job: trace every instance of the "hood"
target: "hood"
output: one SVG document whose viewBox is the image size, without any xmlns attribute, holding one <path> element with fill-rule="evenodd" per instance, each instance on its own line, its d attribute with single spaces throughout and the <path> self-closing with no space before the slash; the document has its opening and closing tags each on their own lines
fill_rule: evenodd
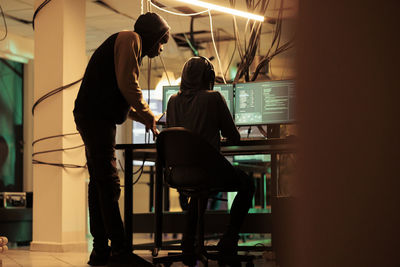
<svg viewBox="0 0 400 267">
<path fill-rule="evenodd" d="M 161 40 L 170 29 L 170 27 L 166 21 L 162 17 L 155 13 L 148 12 L 139 16 L 135 23 L 134 27 L 134 31 L 139 34 L 142 40 L 142 56 L 146 55 L 149 50 Z"/>
<path fill-rule="evenodd" d="M 180 88 L 181 92 L 192 92 L 200 90 L 211 90 L 214 83 L 214 72 L 212 64 L 206 58 L 202 57 L 192 57 L 185 63 L 182 72 L 181 83 Z"/>
</svg>

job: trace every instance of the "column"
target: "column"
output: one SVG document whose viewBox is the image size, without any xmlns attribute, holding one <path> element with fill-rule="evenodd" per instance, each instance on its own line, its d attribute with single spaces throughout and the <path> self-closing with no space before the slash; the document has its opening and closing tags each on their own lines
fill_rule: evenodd
<svg viewBox="0 0 400 267">
<path fill-rule="evenodd" d="M 88 176 L 85 168 L 68 168 L 43 164 L 33 164 L 33 240 L 31 244 L 31 250 L 49 251 L 74 251 L 87 249 L 86 240 L 87 217 L 86 210 L 87 189 L 86 182 Z M 58 87 L 74 82 L 82 77 L 86 66 L 85 43 L 85 0 L 58 0 L 50 2 L 38 12 L 35 20 L 34 87 L 34 101 Z M 76 133 L 76 131 L 72 113 L 74 102 L 80 83 L 79 83 L 48 98 L 36 106 L 33 119 L 34 123 L 33 140 L 64 134 Z M 35 155 L 34 159 L 49 163 L 85 165 L 84 149 L 82 148 L 47 153 Z M 70 148 L 83 144 L 78 134 L 52 138 L 35 143 L 33 152 Z M 35 9 L 44 1 L 35 0 Z"/>
</svg>

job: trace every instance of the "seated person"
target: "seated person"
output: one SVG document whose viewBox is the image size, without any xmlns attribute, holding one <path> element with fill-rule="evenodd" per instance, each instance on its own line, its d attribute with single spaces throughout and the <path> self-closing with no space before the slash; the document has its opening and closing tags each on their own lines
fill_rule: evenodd
<svg viewBox="0 0 400 267">
<path fill-rule="evenodd" d="M 213 91 L 215 75 L 212 63 L 206 57 L 193 57 L 185 63 L 182 73 L 182 79 L 179 92 L 171 97 L 167 106 L 167 127 L 184 127 L 200 135 L 214 147 L 219 151 L 221 134 L 226 137 L 228 142 L 237 143 L 240 139 L 240 135 L 235 125 L 226 103 L 221 94 L 217 91 Z M 229 164 L 222 172 L 224 175 L 215 181 L 215 186 L 222 185 L 226 185 L 238 192 L 231 207 L 230 216 L 230 222 L 226 231 L 218 244 L 218 248 L 220 255 L 220 264 L 234 264 L 236 255 L 240 229 L 251 205 L 255 189 L 253 179 L 240 170 Z M 190 201 L 187 213 L 187 222 L 185 231 L 183 234 L 182 246 L 185 257 L 184 263 L 188 265 L 194 265 L 195 261 L 194 252 L 194 246 L 197 216 L 197 205 L 196 201 Z M 227 166 L 224 163 L 219 166 Z"/>
</svg>

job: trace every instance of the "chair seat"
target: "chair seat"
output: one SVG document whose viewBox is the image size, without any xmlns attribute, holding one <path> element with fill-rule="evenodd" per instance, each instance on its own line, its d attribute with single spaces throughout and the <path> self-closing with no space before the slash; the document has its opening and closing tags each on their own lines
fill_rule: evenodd
<svg viewBox="0 0 400 267">
<path fill-rule="evenodd" d="M 163 168 L 164 182 L 169 186 L 178 190 L 180 193 L 190 197 L 199 199 L 208 197 L 218 192 L 238 191 L 228 184 L 221 184 L 215 183 L 220 176 L 225 175 L 234 175 L 234 171 L 232 166 L 218 151 L 202 138 L 198 135 L 186 129 L 179 127 L 169 128 L 161 132 L 157 139 L 156 143 L 158 160 L 159 165 Z M 208 260 L 219 260 L 219 253 L 209 253 L 204 246 L 204 212 L 206 203 L 198 200 L 197 215 L 197 238 L 195 255 L 196 259 L 202 261 L 204 266 L 208 266 Z M 162 263 L 166 266 L 170 266 L 173 262 L 185 260 L 183 254 L 154 258 L 152 262 L 156 264 Z M 248 266 L 253 266 L 252 261 L 254 256 L 237 256 L 239 267 L 241 262 L 246 262 Z"/>
</svg>

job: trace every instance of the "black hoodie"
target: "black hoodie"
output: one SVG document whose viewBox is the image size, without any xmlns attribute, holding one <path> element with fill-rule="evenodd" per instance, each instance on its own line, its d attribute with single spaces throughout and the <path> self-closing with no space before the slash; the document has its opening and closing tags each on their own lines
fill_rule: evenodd
<svg viewBox="0 0 400 267">
<path fill-rule="evenodd" d="M 117 124 L 123 123 L 126 119 L 129 111 L 132 119 L 136 113 L 136 119 L 146 124 L 146 126 L 151 126 L 154 120 L 154 116 L 151 111 L 147 103 L 143 99 L 138 80 L 139 76 L 139 69 L 140 61 L 144 54 L 145 44 L 149 49 L 166 35 L 170 28 L 164 19 L 154 13 L 149 12 L 139 17 L 135 25 L 138 32 L 126 31 L 113 34 L 96 49 L 91 58 L 87 66 L 81 86 L 75 103 L 74 114 L 75 118 L 92 119 L 99 119 L 110 120 Z M 134 114 L 131 107 L 136 110 Z"/>
<path fill-rule="evenodd" d="M 142 42 L 142 56 L 148 55 L 147 53 L 153 46 L 158 44 L 159 42 L 165 35 L 170 29 L 170 28 L 166 21 L 162 17 L 155 13 L 149 12 L 144 14 L 139 17 L 135 23 L 134 27 L 134 31 L 140 35 Z"/>
<path fill-rule="evenodd" d="M 208 67 L 205 63 L 204 59 L 199 57 L 193 57 L 185 63 L 182 73 L 182 79 L 179 93 L 172 96 L 169 100 L 167 108 L 167 127 L 183 127 L 199 134 L 213 146 L 219 150 L 220 146 L 220 133 L 234 144 L 240 140 L 240 135 L 237 130 L 224 98 L 218 91 L 209 90 L 209 76 Z"/>
</svg>

